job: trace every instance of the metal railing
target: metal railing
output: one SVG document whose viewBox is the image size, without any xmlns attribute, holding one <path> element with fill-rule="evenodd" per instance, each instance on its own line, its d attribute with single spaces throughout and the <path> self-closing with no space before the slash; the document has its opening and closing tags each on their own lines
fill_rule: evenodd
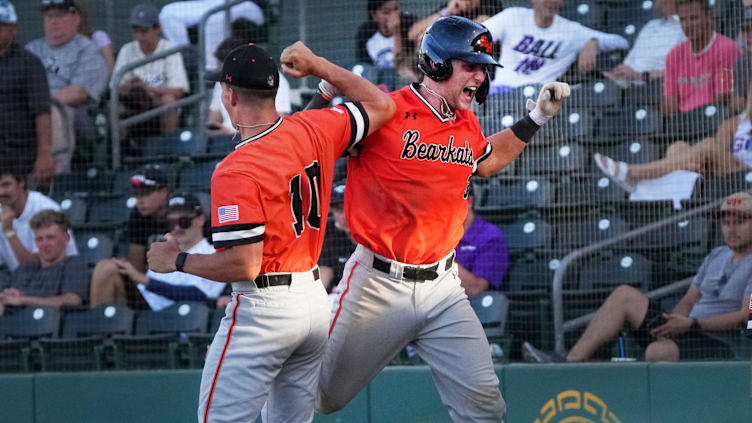
<svg viewBox="0 0 752 423">
<path fill-rule="evenodd" d="M 110 124 L 112 148 L 112 161 L 113 169 L 119 168 L 121 164 L 121 130 L 125 128 L 145 121 L 162 114 L 170 110 L 175 109 L 201 101 L 202 103 L 206 95 L 205 88 L 197 93 L 180 99 L 173 103 L 164 105 L 158 107 L 122 120 L 120 120 L 119 111 L 119 92 L 120 82 L 127 73 L 132 70 L 148 63 L 163 59 L 173 54 L 180 53 L 194 48 L 192 45 L 188 44 L 171 48 L 138 61 L 127 64 L 113 74 L 109 84 L 110 94 Z M 203 56 L 200 56 L 199 63 L 199 69 L 203 68 Z M 199 84 L 199 86 L 204 86 L 204 84 Z"/>
<path fill-rule="evenodd" d="M 191 44 L 177 46 L 165 51 L 126 65 L 115 73 L 110 80 L 110 125 L 112 149 L 112 165 L 114 170 L 121 166 L 121 130 L 125 128 L 145 121 L 171 110 L 199 102 L 199 122 L 203 122 L 207 114 L 207 106 L 208 92 L 205 80 L 206 73 L 205 40 L 205 30 L 207 21 L 211 15 L 223 11 L 228 11 L 231 7 L 249 0 L 226 0 L 225 3 L 210 9 L 202 15 L 198 27 L 198 68 L 197 73 L 198 77 L 197 92 L 187 97 L 184 97 L 173 103 L 155 108 L 143 113 L 135 115 L 121 121 L 119 114 L 119 90 L 120 82 L 127 72 L 154 61 L 163 59 L 173 54 L 189 50 L 194 48 Z M 230 19 L 226 14 L 226 26 L 230 26 Z"/>
<path fill-rule="evenodd" d="M 568 321 L 564 322 L 563 293 L 563 282 L 568 268 L 577 260 L 583 257 L 588 256 L 608 247 L 637 237 L 676 222 L 717 209 L 723 200 L 721 199 L 685 212 L 666 218 L 631 231 L 616 237 L 599 242 L 576 250 L 570 253 L 561 260 L 560 265 L 555 271 L 552 284 L 552 294 L 555 341 L 555 350 L 562 355 L 566 353 L 564 342 L 565 333 L 585 325 L 591 320 L 594 313 L 590 313 Z M 685 279 L 647 293 L 649 298 L 656 298 L 679 290 L 690 283 L 692 279 Z"/>
</svg>

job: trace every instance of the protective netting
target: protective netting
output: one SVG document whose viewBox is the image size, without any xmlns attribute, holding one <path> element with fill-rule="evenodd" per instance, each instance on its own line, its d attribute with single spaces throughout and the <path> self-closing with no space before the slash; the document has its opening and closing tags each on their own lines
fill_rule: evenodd
<svg viewBox="0 0 752 423">
<path fill-rule="evenodd" d="M 301 40 L 316 53 L 392 91 L 421 78 L 416 66 L 421 34 L 440 16 L 460 15 L 487 25 L 494 37 L 494 51 L 504 68 L 491 73 L 488 101 L 472 105 L 486 136 L 506 129 L 526 114 L 526 100 L 535 100 L 544 82 L 567 81 L 573 89 L 557 116 L 541 129 L 520 157 L 494 177 L 473 179 L 473 218 L 486 220 L 504 232 L 490 244 L 476 245 L 478 234 L 463 241 L 456 260 L 485 283 L 466 289 L 491 341 L 496 361 L 522 361 L 525 340 L 542 350 L 576 351 L 577 359 L 646 358 L 645 347 L 659 337 L 663 311 L 679 313 L 677 331 L 664 335 L 675 340 L 683 359 L 749 358 L 740 318 L 750 291 L 752 233 L 745 213 L 752 213 L 752 201 L 742 197 L 731 206 L 740 213 L 715 214 L 726 196 L 752 188 L 752 127 L 747 116 L 752 63 L 752 9 L 734 0 L 697 1 L 571 0 L 331 1 L 275 0 L 238 2 L 228 20 L 222 12 L 201 17 L 222 0 L 139 3 L 135 0 L 13 1 L 15 14 L 0 0 L 0 109 L 6 112 L 0 130 L 0 200 L 4 232 L 0 237 L 0 305 L 0 371 L 202 367 L 205 351 L 223 315 L 230 288 L 179 273 L 167 277 L 145 272 L 148 245 L 167 230 L 183 233 L 186 247 L 210 251 L 208 226 L 211 172 L 239 140 L 220 100 L 220 90 L 200 79 L 235 46 L 252 41 L 265 47 L 276 59 L 288 44 Z M 341 216 L 330 217 L 320 265 L 333 299 L 347 258 L 354 249 Z M 275 105 L 281 115 L 298 112 L 314 96 L 318 81 L 312 78 L 284 79 Z M 594 322 L 618 319 L 624 325 L 592 333 L 587 344 L 577 343 L 589 319 L 572 320 L 596 311 L 612 295 Z M 73 238 L 65 255 L 49 253 L 65 251 L 65 226 L 54 215 L 33 227 L 32 214 L 57 205 L 67 216 Z M 335 175 L 334 211 L 340 210 L 346 173 L 344 164 Z M 732 323 L 703 329 L 707 318 L 724 314 L 737 317 Z M 395 363 L 420 362 L 409 347 Z M 45 245 L 38 232 L 46 230 L 59 240 Z M 566 263 L 560 285 L 555 288 L 554 273 Z M 660 290 L 650 302 L 640 294 Z"/>
</svg>

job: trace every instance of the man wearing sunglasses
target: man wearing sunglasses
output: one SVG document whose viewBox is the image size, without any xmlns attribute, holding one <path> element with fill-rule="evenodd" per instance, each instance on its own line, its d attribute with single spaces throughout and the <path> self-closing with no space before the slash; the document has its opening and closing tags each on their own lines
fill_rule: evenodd
<svg viewBox="0 0 752 423">
<path fill-rule="evenodd" d="M 126 73 L 120 83 L 121 102 L 126 107 L 126 114 L 131 115 L 141 113 L 159 106 L 173 103 L 189 91 L 189 83 L 181 54 L 173 54 L 163 59 L 143 65 Z M 115 72 L 127 65 L 141 60 L 174 47 L 168 40 L 161 38 L 161 27 L 159 23 L 159 12 L 153 5 L 141 4 L 133 8 L 130 19 L 133 41 L 124 45 L 118 54 L 115 64 Z M 178 109 L 172 109 L 158 117 L 155 121 L 149 120 L 140 125 L 140 131 L 146 136 L 159 134 L 166 135 L 178 129 Z"/>
<path fill-rule="evenodd" d="M 31 41 L 26 45 L 26 49 L 40 59 L 46 71 L 50 93 L 58 106 L 52 108 L 52 153 L 56 166 L 56 174 L 70 171 L 71 159 L 75 149 L 76 161 L 82 166 L 90 162 L 89 157 L 95 135 L 93 120 L 88 116 L 88 105 L 99 101 L 100 96 L 106 87 L 109 76 L 109 69 L 98 47 L 88 38 L 78 33 L 78 27 L 81 21 L 80 6 L 73 0 L 42 0 L 41 4 L 44 17 L 44 37 Z"/>
<path fill-rule="evenodd" d="M 121 273 L 134 283 L 152 310 L 160 310 L 171 305 L 176 301 L 203 301 L 209 299 L 216 299 L 224 289 L 225 284 L 213 281 L 187 273 L 177 272 L 159 274 L 149 270 L 145 273 L 138 270 L 129 262 L 124 259 L 115 259 Z M 190 193 L 179 193 L 174 195 L 169 199 L 167 212 L 167 227 L 170 233 L 177 241 L 180 250 L 190 254 L 211 254 L 216 251 L 203 235 L 206 217 L 198 199 Z"/>
<path fill-rule="evenodd" d="M 121 263 L 127 261 L 137 270 L 142 273 L 146 271 L 146 252 L 152 242 L 158 239 L 165 233 L 167 204 L 169 196 L 168 179 L 165 171 L 160 164 L 147 164 L 133 175 L 130 180 L 131 189 L 135 199 L 135 206 L 129 219 L 126 235 L 128 246 L 128 258 L 104 259 L 96 264 L 92 276 L 90 302 L 93 307 L 110 303 L 127 304 L 133 308 L 141 309 L 149 307 L 133 284 L 129 282 L 128 272 L 123 272 Z"/>
</svg>

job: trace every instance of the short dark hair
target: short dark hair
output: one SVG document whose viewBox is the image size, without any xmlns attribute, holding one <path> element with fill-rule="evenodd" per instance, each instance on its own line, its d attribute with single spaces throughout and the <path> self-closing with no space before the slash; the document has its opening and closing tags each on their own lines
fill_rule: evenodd
<svg viewBox="0 0 752 423">
<path fill-rule="evenodd" d="M 701 6 L 705 13 L 710 13 L 711 11 L 710 6 L 708 0 L 677 0 L 676 3 L 677 10 L 679 6 L 688 5 L 698 3 L 696 4 L 702 5 Z"/>
<path fill-rule="evenodd" d="M 64 212 L 47 209 L 39 212 L 33 216 L 29 223 L 32 230 L 36 231 L 42 228 L 54 225 L 58 225 L 64 233 L 70 229 L 70 222 L 68 217 Z"/>
<path fill-rule="evenodd" d="M 18 182 L 26 184 L 27 180 L 27 176 L 25 166 L 21 164 L 18 160 L 14 160 L 15 156 L 6 150 L 0 150 L 0 155 L 4 156 L 0 160 L 0 177 L 10 176 Z"/>
<path fill-rule="evenodd" d="M 252 103 L 260 101 L 270 100 L 274 101 L 276 97 L 277 92 L 277 88 L 271 89 L 253 89 L 238 87 L 231 84 L 227 84 L 238 94 L 238 97 L 245 103 Z"/>
<path fill-rule="evenodd" d="M 367 10 L 369 13 L 374 11 L 382 7 L 383 4 L 386 3 L 392 0 L 368 0 L 367 3 Z"/>
<path fill-rule="evenodd" d="M 230 36 L 222 41 L 216 49 L 215 52 L 215 56 L 221 64 L 231 51 L 240 46 L 248 44 L 251 41 L 245 37 L 234 36 Z"/>
</svg>

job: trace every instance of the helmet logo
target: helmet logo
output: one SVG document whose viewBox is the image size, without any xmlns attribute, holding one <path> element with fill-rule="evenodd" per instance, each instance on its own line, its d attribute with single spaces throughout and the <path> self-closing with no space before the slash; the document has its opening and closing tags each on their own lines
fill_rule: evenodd
<svg viewBox="0 0 752 423">
<path fill-rule="evenodd" d="M 483 34 L 478 37 L 473 44 L 473 49 L 477 52 L 481 52 L 489 55 L 493 55 L 493 45 L 489 38 L 486 34 Z"/>
</svg>

